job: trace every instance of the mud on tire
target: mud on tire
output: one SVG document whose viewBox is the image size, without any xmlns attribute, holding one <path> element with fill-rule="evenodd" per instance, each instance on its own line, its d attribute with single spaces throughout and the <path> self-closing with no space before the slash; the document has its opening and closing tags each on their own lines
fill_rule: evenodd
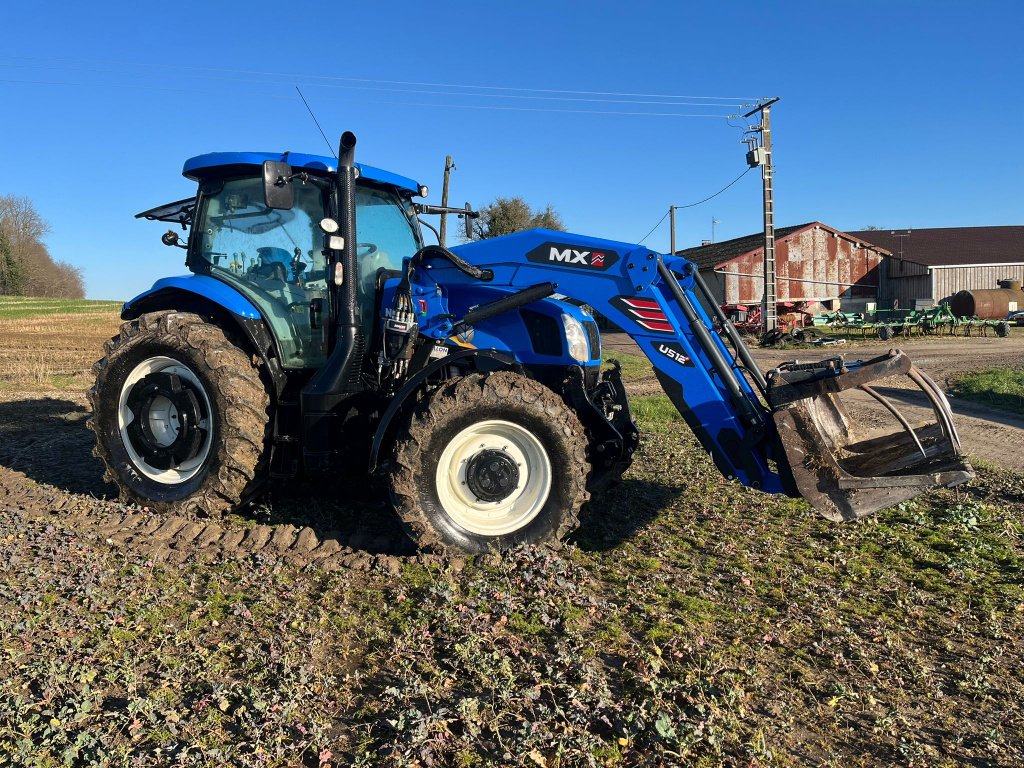
<svg viewBox="0 0 1024 768">
<path fill-rule="evenodd" d="M 555 393 L 538 382 L 511 372 L 499 372 L 488 375 L 472 374 L 438 389 L 422 402 L 398 438 L 389 479 L 394 505 L 411 536 L 425 549 L 477 553 L 505 549 L 520 543 L 556 543 L 578 525 L 580 508 L 589 497 L 586 486 L 590 471 L 585 433 L 577 417 Z M 511 512 L 490 520 L 489 503 L 500 509 L 511 504 Z"/>
<path fill-rule="evenodd" d="M 88 395 L 94 412 L 89 424 L 98 441 L 93 453 L 105 463 L 105 478 L 118 486 L 122 499 L 135 501 L 159 510 L 181 510 L 215 517 L 253 496 L 264 485 L 268 437 L 268 393 L 249 356 L 230 341 L 219 327 L 210 324 L 198 315 L 173 311 L 148 313 L 121 325 L 120 334 L 107 343 L 104 357 L 92 367 L 96 380 Z M 204 440 L 200 450 L 195 449 L 190 471 L 163 473 L 149 465 L 125 434 L 125 418 L 120 415 L 124 392 L 129 398 L 138 381 L 126 388 L 125 382 L 151 366 L 156 370 L 161 366 L 181 373 L 204 417 L 205 431 L 193 431 Z"/>
</svg>

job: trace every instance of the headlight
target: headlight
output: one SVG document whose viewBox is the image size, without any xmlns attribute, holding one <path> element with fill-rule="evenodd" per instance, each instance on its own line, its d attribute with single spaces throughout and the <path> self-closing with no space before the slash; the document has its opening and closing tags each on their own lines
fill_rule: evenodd
<svg viewBox="0 0 1024 768">
<path fill-rule="evenodd" d="M 576 360 L 581 363 L 589 360 L 589 350 L 585 332 L 580 322 L 571 316 L 562 313 L 562 320 L 568 345 L 569 354 Z"/>
</svg>

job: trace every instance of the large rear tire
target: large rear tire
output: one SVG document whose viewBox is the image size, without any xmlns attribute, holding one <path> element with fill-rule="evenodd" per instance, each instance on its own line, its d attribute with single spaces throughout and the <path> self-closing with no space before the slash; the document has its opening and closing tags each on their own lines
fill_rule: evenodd
<svg viewBox="0 0 1024 768">
<path fill-rule="evenodd" d="M 166 311 L 146 314 L 121 326 L 120 334 L 107 343 L 105 357 L 93 366 L 96 382 L 89 394 L 94 414 L 88 423 L 98 437 L 94 454 L 106 464 L 105 478 L 118 486 L 122 498 L 162 510 L 183 510 L 216 517 L 252 497 L 264 484 L 269 396 L 249 356 L 232 343 L 220 328 L 193 314 Z"/>
<path fill-rule="evenodd" d="M 577 417 L 555 393 L 538 382 L 511 372 L 499 372 L 488 375 L 473 374 L 437 390 L 420 405 L 397 442 L 389 482 L 396 509 L 411 535 L 423 549 L 472 553 L 500 551 L 521 543 L 556 543 L 578 525 L 580 507 L 589 497 L 586 486 L 590 471 L 585 433 Z"/>
</svg>

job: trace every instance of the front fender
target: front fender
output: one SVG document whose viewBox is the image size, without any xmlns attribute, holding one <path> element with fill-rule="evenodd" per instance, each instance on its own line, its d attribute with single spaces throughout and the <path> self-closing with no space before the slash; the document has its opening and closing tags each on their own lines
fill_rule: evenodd
<svg viewBox="0 0 1024 768">
<path fill-rule="evenodd" d="M 379 455 L 386 438 L 393 438 L 395 431 L 393 422 L 407 404 L 415 402 L 415 393 L 426 383 L 430 376 L 446 366 L 458 360 L 471 359 L 478 369 L 499 370 L 504 369 L 523 373 L 523 368 L 511 355 L 492 349 L 462 349 L 450 353 L 426 366 L 408 379 L 391 400 L 387 409 L 379 421 L 373 439 L 369 459 L 369 470 L 372 475 L 377 468 Z M 482 366 L 478 363 L 488 361 Z"/>
</svg>

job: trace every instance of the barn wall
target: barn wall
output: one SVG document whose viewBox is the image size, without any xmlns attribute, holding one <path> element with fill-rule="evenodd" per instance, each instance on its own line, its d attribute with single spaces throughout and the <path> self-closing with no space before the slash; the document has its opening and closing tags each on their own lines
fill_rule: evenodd
<svg viewBox="0 0 1024 768">
<path fill-rule="evenodd" d="M 845 238 L 833 235 L 830 231 L 814 227 L 779 240 L 776 245 L 778 300 L 783 301 L 825 301 L 840 298 L 874 298 L 877 294 L 880 277 L 881 254 L 872 249 L 860 247 Z M 720 268 L 728 274 L 719 276 L 724 282 L 722 293 L 726 303 L 756 303 L 762 300 L 763 282 L 762 277 L 747 277 L 742 274 L 762 275 L 763 251 L 758 250 L 734 258 Z"/>
<path fill-rule="evenodd" d="M 881 280 L 879 295 L 879 308 L 889 309 L 894 306 L 894 302 L 901 308 L 914 308 L 919 301 L 929 305 L 935 303 L 932 285 L 932 278 L 928 267 L 914 262 L 890 257 L 884 259 L 880 268 Z"/>
<path fill-rule="evenodd" d="M 1000 280 L 1014 279 L 1024 281 L 1024 265 L 981 266 L 933 267 L 935 297 L 939 300 L 947 299 L 960 290 L 989 289 L 997 288 Z"/>
<path fill-rule="evenodd" d="M 730 301 L 726 298 L 725 283 L 725 277 L 717 273 L 713 268 L 709 267 L 700 270 L 700 274 L 704 280 L 717 303 L 721 304 Z"/>
</svg>

